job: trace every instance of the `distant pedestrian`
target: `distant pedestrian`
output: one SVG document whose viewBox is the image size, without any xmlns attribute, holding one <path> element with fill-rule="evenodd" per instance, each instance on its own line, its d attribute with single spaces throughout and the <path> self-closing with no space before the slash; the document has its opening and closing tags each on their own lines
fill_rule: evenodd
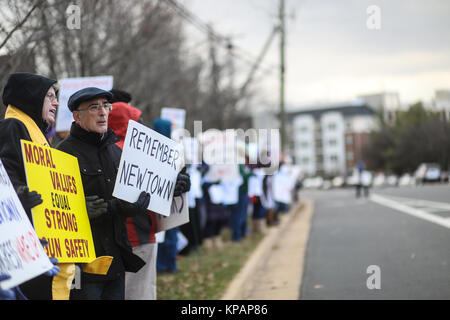
<svg viewBox="0 0 450 320">
<path fill-rule="evenodd" d="M 249 199 L 248 194 L 248 182 L 250 177 L 254 175 L 250 167 L 245 164 L 239 164 L 239 173 L 242 178 L 242 183 L 239 187 L 239 194 L 238 203 L 232 206 L 230 220 L 231 227 L 232 233 L 232 238 L 231 238 L 233 242 L 239 242 L 242 238 L 246 236 L 247 232 L 247 219 Z"/>
<path fill-rule="evenodd" d="M 372 174 L 368 171 L 364 170 L 361 174 L 361 186 L 364 191 L 364 196 L 367 197 L 369 196 L 369 189 L 371 185 L 372 181 Z"/>
<path fill-rule="evenodd" d="M 158 244 L 157 259 L 157 272 L 166 272 L 173 273 L 178 271 L 176 260 L 177 259 L 178 249 L 177 247 L 179 226 L 165 231 L 164 242 Z M 184 167 L 178 175 L 174 193 L 174 197 L 178 196 L 190 190 L 190 180 L 189 176 L 186 172 Z M 157 132 L 169 138 L 171 137 L 171 129 L 172 123 L 164 119 L 158 118 L 153 121 L 153 129 Z"/>
</svg>

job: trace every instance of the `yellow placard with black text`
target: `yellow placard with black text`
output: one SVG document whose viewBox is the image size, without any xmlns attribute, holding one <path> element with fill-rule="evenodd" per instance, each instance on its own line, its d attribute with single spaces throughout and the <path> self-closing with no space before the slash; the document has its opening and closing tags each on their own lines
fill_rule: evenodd
<svg viewBox="0 0 450 320">
<path fill-rule="evenodd" d="M 64 152 L 27 141 L 21 140 L 22 151 L 28 187 L 30 191 L 34 190 L 41 194 L 44 203 L 32 208 L 33 222 L 38 238 L 44 238 L 50 243 L 45 249 L 50 257 L 56 257 L 60 263 L 78 262 L 89 263 L 96 258 L 90 225 L 87 213 L 84 192 L 77 158 Z"/>
</svg>

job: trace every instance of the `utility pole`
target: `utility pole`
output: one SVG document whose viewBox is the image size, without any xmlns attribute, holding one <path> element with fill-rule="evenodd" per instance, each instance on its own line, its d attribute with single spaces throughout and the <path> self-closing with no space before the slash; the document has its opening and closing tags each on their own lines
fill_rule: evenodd
<svg viewBox="0 0 450 320">
<path fill-rule="evenodd" d="M 280 121 L 281 151 L 285 152 L 286 148 L 286 135 L 285 112 L 285 52 L 285 0 L 280 0 L 279 14 L 280 24 L 280 99 L 279 103 L 280 111 Z"/>
<path fill-rule="evenodd" d="M 220 113 L 216 111 L 219 110 L 220 105 L 219 98 L 219 90 L 218 86 L 219 78 L 219 67 L 217 63 L 216 56 L 216 39 L 213 31 L 212 26 L 208 25 L 208 31 L 209 53 L 209 57 L 211 65 L 210 74 L 210 89 L 209 102 L 210 106 L 214 111 L 211 116 L 214 120 L 214 125 L 223 125 L 223 121 L 222 117 L 218 116 Z"/>
<path fill-rule="evenodd" d="M 239 96 L 242 97 L 246 94 L 248 86 L 252 81 L 256 72 L 267 52 L 273 39 L 278 31 L 279 31 L 279 27 L 275 26 L 272 30 L 272 31 L 256 61 L 253 65 L 251 70 L 246 80 L 242 86 L 241 85 Z"/>
</svg>

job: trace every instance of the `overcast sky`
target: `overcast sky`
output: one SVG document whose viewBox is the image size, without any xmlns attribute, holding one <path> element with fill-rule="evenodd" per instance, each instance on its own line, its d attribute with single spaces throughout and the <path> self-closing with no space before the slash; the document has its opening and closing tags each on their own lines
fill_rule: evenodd
<svg viewBox="0 0 450 320">
<path fill-rule="evenodd" d="M 398 91 L 402 103 L 411 103 L 420 100 L 430 103 L 436 89 L 450 89 L 450 1 L 446 0 L 294 0 L 286 0 L 287 27 L 286 62 L 286 102 L 290 107 L 319 102 L 333 102 L 351 99 L 361 94 L 389 91 Z M 184 5 L 203 21 L 211 24 L 218 33 L 232 37 L 237 46 L 257 57 L 277 20 L 279 0 L 183 0 Z M 262 71 L 258 74 L 265 89 L 265 100 L 277 103 L 279 92 L 279 75 L 275 68 L 279 63 L 279 40 L 275 39 L 263 63 L 273 71 L 269 73 Z M 370 30 L 365 22 L 373 16 L 366 9 L 375 4 L 380 10 L 380 30 Z M 249 70 L 247 64 L 247 70 L 244 66 L 237 68 L 245 76 Z"/>
</svg>

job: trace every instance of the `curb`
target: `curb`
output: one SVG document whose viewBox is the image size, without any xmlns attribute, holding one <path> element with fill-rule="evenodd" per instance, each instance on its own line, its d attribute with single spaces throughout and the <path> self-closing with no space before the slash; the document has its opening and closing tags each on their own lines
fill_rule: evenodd
<svg viewBox="0 0 450 320">
<path fill-rule="evenodd" d="M 244 300 L 249 298 L 249 294 L 253 289 L 253 283 L 252 279 L 265 261 L 267 261 L 269 255 L 281 233 L 289 227 L 293 221 L 305 207 L 305 203 L 301 201 L 287 213 L 280 215 L 280 224 L 277 226 L 269 227 L 266 235 L 262 241 L 251 255 L 245 264 L 228 286 L 221 299 L 222 300 Z"/>
</svg>

